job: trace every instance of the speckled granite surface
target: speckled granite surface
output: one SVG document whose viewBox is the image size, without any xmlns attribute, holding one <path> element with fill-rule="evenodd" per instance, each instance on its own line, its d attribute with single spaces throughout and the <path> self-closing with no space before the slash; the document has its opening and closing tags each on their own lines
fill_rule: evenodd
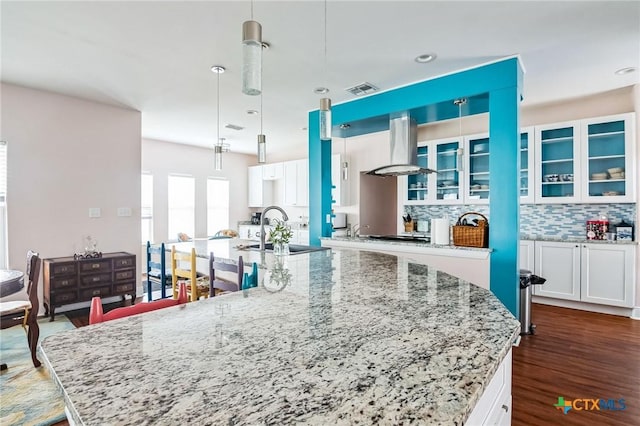
<svg viewBox="0 0 640 426">
<path fill-rule="evenodd" d="M 532 235 L 521 235 L 521 240 L 532 240 L 543 241 L 564 242 L 579 243 L 602 244 L 625 245 L 638 245 L 638 241 L 622 240 L 589 240 L 585 238 L 555 238 L 546 236 Z"/>
<path fill-rule="evenodd" d="M 47 338 L 40 344 L 44 362 L 62 388 L 76 422 L 89 425 L 171 425 L 182 424 L 217 425 L 224 424 L 273 425 L 300 423 L 318 425 L 377 424 L 425 424 L 462 425 L 519 332 L 519 323 L 492 293 L 429 267 L 384 254 L 352 250 L 329 250 L 279 259 L 267 254 L 262 265 L 267 268 L 258 288 L 65 332 Z"/>
<path fill-rule="evenodd" d="M 461 246 L 438 244 L 433 244 L 429 242 L 420 242 L 389 240 L 374 239 L 365 237 L 355 237 L 357 238 L 334 236 L 336 237 L 321 237 L 320 240 L 330 240 L 350 242 L 355 242 L 369 244 L 383 244 L 394 245 L 413 246 L 435 248 L 443 248 L 459 250 L 468 250 L 477 251 L 492 252 L 492 248 L 465 247 Z"/>
</svg>

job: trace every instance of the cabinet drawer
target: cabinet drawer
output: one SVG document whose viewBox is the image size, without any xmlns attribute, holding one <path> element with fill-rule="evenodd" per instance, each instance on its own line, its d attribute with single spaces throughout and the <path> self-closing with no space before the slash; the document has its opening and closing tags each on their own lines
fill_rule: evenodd
<svg viewBox="0 0 640 426">
<path fill-rule="evenodd" d="M 51 285 L 52 289 L 56 289 L 75 288 L 77 285 L 77 279 L 74 275 L 74 277 L 60 277 L 51 279 Z"/>
<path fill-rule="evenodd" d="M 105 260 L 84 261 L 80 263 L 80 269 L 81 273 L 84 272 L 96 272 L 111 271 L 111 263 L 108 259 Z"/>
<path fill-rule="evenodd" d="M 85 289 L 80 291 L 80 296 L 82 300 L 86 300 L 97 296 L 101 297 L 110 296 L 111 292 L 109 287 L 95 287 L 97 288 Z"/>
<path fill-rule="evenodd" d="M 66 263 L 52 264 L 50 270 L 52 276 L 61 275 L 72 275 L 76 273 L 76 262 L 72 263 Z"/>
<path fill-rule="evenodd" d="M 114 285 L 114 295 L 119 294 L 127 293 L 128 294 L 134 291 L 135 287 L 135 282 L 129 282 L 131 283 L 126 283 L 118 284 Z"/>
<path fill-rule="evenodd" d="M 80 285 L 85 287 L 90 286 L 94 286 L 111 282 L 111 274 L 93 274 L 89 275 L 80 276 Z"/>
<path fill-rule="evenodd" d="M 114 259 L 114 268 L 116 269 L 120 269 L 124 268 L 133 267 L 135 266 L 135 256 L 130 256 L 126 257 L 118 258 Z"/>
<path fill-rule="evenodd" d="M 61 304 L 66 304 L 75 302 L 77 299 L 77 294 L 74 292 L 56 292 L 51 295 L 52 300 L 52 304 L 56 305 Z"/>
<path fill-rule="evenodd" d="M 115 273 L 115 280 L 119 281 L 129 279 L 133 279 L 135 274 L 135 270 L 133 269 L 129 269 L 131 270 L 127 270 L 117 271 Z"/>
</svg>

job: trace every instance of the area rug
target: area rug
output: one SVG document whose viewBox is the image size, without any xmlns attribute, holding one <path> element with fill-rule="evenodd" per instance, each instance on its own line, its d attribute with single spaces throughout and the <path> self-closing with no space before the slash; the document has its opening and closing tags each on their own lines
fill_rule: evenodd
<svg viewBox="0 0 640 426">
<path fill-rule="evenodd" d="M 18 325 L 0 331 L 0 361 L 8 365 L 8 369 L 0 373 L 0 425 L 12 425 L 39 426 L 50 425 L 65 419 L 63 398 L 50 377 L 44 365 L 36 369 L 32 363 L 25 332 L 22 326 Z M 65 315 L 57 315 L 54 322 L 49 322 L 49 318 L 42 318 L 38 320 L 40 331 L 39 344 L 46 337 L 61 331 L 75 328 Z M 37 357 L 42 361 L 41 355 Z"/>
</svg>

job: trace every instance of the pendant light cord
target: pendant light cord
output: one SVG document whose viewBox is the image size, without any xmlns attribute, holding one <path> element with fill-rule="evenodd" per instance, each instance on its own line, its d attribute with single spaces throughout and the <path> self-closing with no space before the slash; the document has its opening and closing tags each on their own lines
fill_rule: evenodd
<svg viewBox="0 0 640 426">
<path fill-rule="evenodd" d="M 250 8 L 251 20 L 253 20 L 253 0 L 251 0 L 250 4 Z"/>
<path fill-rule="evenodd" d="M 263 95 L 261 91 L 260 98 L 260 134 L 263 134 Z"/>
<path fill-rule="evenodd" d="M 325 87 L 328 87 L 328 76 L 327 53 L 327 0 L 325 0 L 324 3 L 324 63 L 325 83 Z"/>
<path fill-rule="evenodd" d="M 218 71 L 217 76 L 217 138 L 216 143 L 220 144 L 220 86 L 219 81 L 220 77 L 220 73 Z"/>
</svg>

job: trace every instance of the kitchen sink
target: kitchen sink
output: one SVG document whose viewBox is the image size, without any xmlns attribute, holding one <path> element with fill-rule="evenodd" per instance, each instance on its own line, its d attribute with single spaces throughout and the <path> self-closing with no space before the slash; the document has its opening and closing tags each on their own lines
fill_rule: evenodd
<svg viewBox="0 0 640 426">
<path fill-rule="evenodd" d="M 311 246 L 305 245 L 289 244 L 289 249 L 290 255 L 294 255 L 307 253 L 324 250 L 328 250 L 330 248 L 326 247 Z M 265 243 L 265 252 L 273 252 L 273 243 Z M 256 251 L 260 251 L 259 244 L 253 244 L 246 247 L 250 250 Z"/>
</svg>

